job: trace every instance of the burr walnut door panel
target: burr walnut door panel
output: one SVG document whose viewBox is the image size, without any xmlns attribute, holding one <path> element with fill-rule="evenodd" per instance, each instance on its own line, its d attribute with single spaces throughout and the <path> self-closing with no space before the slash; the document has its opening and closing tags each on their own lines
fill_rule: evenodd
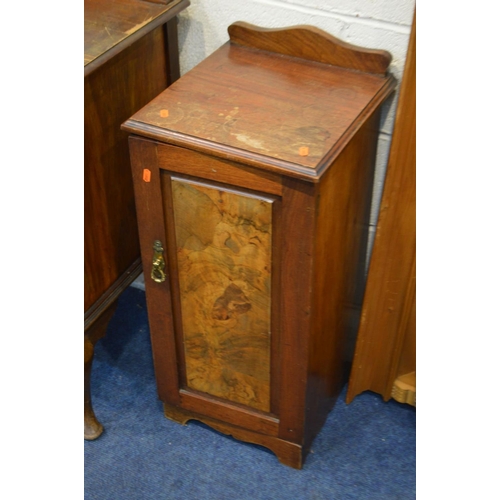
<svg viewBox="0 0 500 500">
<path fill-rule="evenodd" d="M 175 234 L 175 254 L 171 260 L 176 260 L 180 305 L 180 316 L 186 387 L 266 412 L 270 411 L 271 304 L 272 214 L 273 198 L 241 191 L 202 181 L 195 181 L 164 174 L 162 178 L 163 192 L 170 192 Z M 164 210 L 171 210 L 168 203 Z"/>
</svg>

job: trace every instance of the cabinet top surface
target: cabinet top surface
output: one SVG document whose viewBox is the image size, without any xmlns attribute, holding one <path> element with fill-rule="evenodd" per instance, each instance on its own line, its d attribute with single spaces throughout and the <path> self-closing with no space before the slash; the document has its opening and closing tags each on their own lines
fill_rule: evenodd
<svg viewBox="0 0 500 500">
<path fill-rule="evenodd" d="M 146 125 L 150 137 L 170 143 L 169 136 L 179 139 L 188 138 L 217 146 L 229 147 L 236 157 L 239 151 L 257 153 L 263 163 L 277 161 L 313 170 L 354 123 L 388 81 L 388 77 L 343 68 L 242 46 L 228 42 L 136 113 L 124 126 L 126 130 L 138 133 L 131 124 Z"/>
<path fill-rule="evenodd" d="M 84 67 L 110 50 L 116 47 L 148 25 L 163 18 L 174 7 L 187 2 L 182 0 L 85 0 L 84 5 Z"/>
</svg>

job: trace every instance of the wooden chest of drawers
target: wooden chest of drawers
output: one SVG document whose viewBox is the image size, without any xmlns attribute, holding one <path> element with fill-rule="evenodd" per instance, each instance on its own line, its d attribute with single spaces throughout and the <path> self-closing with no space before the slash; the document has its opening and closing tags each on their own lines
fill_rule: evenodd
<svg viewBox="0 0 500 500">
<path fill-rule="evenodd" d="M 393 78 L 385 74 L 391 58 L 387 52 L 352 47 L 316 29 L 303 27 L 275 30 L 260 29 L 240 22 L 228 27 L 231 40 L 130 118 L 122 127 L 131 134 L 129 141 L 149 318 L 158 391 L 167 417 L 183 423 L 194 418 L 236 438 L 271 448 L 283 464 L 299 468 L 346 380 L 350 359 L 348 344 L 350 306 L 363 284 L 366 241 L 378 128 L 380 105 L 396 86 Z"/>
</svg>

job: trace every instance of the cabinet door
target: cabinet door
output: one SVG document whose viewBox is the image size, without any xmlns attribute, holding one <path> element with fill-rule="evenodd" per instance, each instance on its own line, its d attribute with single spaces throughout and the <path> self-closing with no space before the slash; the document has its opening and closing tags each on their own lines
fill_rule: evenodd
<svg viewBox="0 0 500 500">
<path fill-rule="evenodd" d="M 159 396 L 165 403 L 271 435 L 278 435 L 279 420 L 280 310 L 281 195 L 282 189 L 280 177 L 183 149 L 132 137 L 130 141 L 149 318 Z M 164 260 L 165 278 L 154 281 L 150 275 L 160 257 Z M 155 242 L 160 242 L 162 250 L 154 249 Z"/>
<path fill-rule="evenodd" d="M 272 448 L 279 455 L 283 450 L 298 460 L 304 435 L 309 358 L 316 354 L 309 347 L 312 317 L 313 260 L 315 217 L 315 185 L 193 151 L 131 136 L 130 146 L 143 266 L 145 277 L 148 313 L 158 391 L 168 416 L 180 421 L 195 418 L 236 437 Z M 157 282 L 150 275 L 163 259 L 165 277 L 158 271 Z"/>
</svg>

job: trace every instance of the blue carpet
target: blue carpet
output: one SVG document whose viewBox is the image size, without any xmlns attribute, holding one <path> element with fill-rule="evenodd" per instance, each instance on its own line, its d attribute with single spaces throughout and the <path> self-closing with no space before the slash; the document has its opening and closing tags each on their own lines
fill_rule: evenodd
<svg viewBox="0 0 500 500">
<path fill-rule="evenodd" d="M 412 499 L 416 497 L 416 412 L 414 408 L 391 401 L 386 403 L 375 393 L 362 393 L 349 405 L 345 404 L 345 389 L 313 445 L 302 470 L 295 470 L 280 464 L 274 454 L 263 447 L 246 444 L 212 430 L 203 424 L 191 421 L 185 426 L 170 421 L 163 416 L 162 403 L 157 399 L 144 291 L 129 287 L 119 299 L 118 308 L 109 326 L 107 336 L 96 345 L 92 378 L 93 409 L 106 430 L 98 440 L 85 443 L 85 500 L 92 500 L 261 500 L 343 500 Z"/>
</svg>

